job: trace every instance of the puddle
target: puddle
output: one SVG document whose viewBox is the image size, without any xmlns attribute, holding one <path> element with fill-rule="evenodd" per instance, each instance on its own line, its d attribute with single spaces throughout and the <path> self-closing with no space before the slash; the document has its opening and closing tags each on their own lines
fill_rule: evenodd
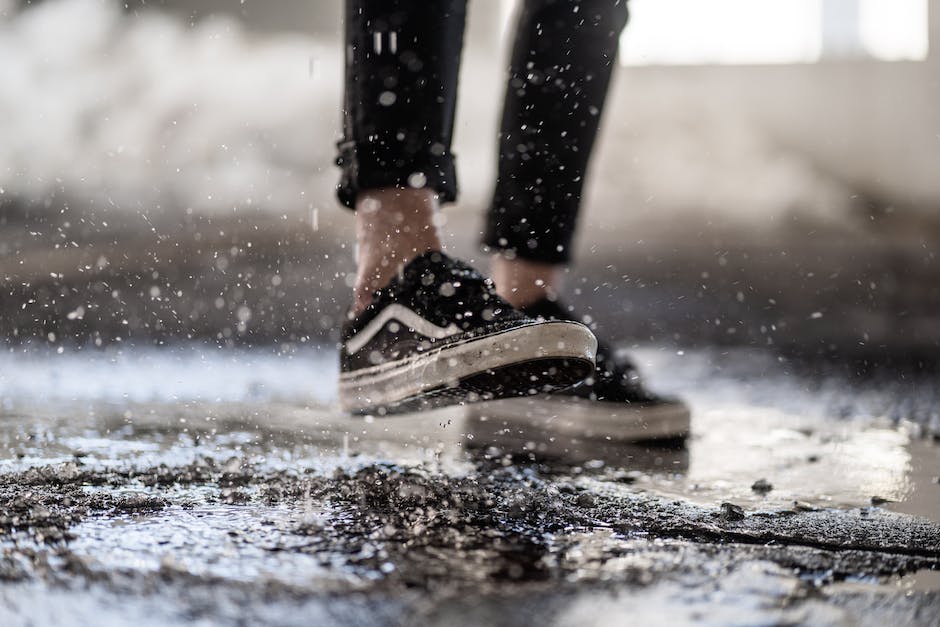
<svg viewBox="0 0 940 627">
<path fill-rule="evenodd" d="M 907 447 L 909 454 L 906 476 L 907 489 L 904 495 L 895 502 L 886 504 L 887 509 L 917 516 L 921 516 L 935 521 L 940 520 L 940 443 L 922 438 L 911 441 Z"/>
<path fill-rule="evenodd" d="M 926 493 L 914 491 L 911 471 L 912 449 L 928 454 L 897 429 L 832 427 L 817 424 L 811 429 L 793 428 L 793 422 L 772 412 L 739 409 L 702 412 L 696 423 L 696 433 L 688 445 L 689 471 L 673 477 L 651 476 L 642 483 L 652 489 L 663 490 L 702 503 L 728 501 L 754 508 L 772 508 L 791 507 L 797 502 L 817 507 L 866 507 L 888 501 L 902 502 L 926 497 Z"/>
<path fill-rule="evenodd" d="M 847 385 L 838 396 L 834 382 L 809 389 L 764 354 L 745 353 L 716 368 L 713 353 L 670 356 L 660 351 L 639 350 L 636 354 L 655 385 L 686 397 L 693 409 L 693 434 L 684 447 L 641 446 L 527 431 L 512 424 L 477 423 L 458 408 L 388 419 L 350 419 L 331 406 L 333 377 L 309 386 L 311 370 L 334 373 L 332 350 L 288 355 L 243 350 L 217 353 L 183 350 L 29 356 L 23 364 L 0 375 L 0 471 L 77 460 L 92 467 L 117 468 L 127 464 L 179 466 L 199 458 L 240 459 L 272 471 L 289 468 L 330 472 L 340 466 L 371 460 L 391 460 L 401 464 L 432 464 L 449 473 L 471 472 L 478 461 L 510 454 L 512 462 L 531 458 L 560 473 L 607 470 L 629 472 L 632 486 L 713 506 L 728 501 L 754 510 L 798 507 L 879 507 L 940 521 L 940 447 L 924 438 L 913 438 L 886 417 L 883 402 L 859 401 Z M 853 402 L 859 415 L 828 417 L 827 410 Z M 170 378 L 153 379 L 153 368 L 174 372 Z M 258 460 L 243 459 L 249 450 Z"/>
<path fill-rule="evenodd" d="M 871 401 L 852 401 L 859 412 L 833 415 L 836 384 L 829 384 L 826 403 L 785 373 L 764 369 L 760 380 L 710 372 L 708 354 L 684 355 L 678 366 L 657 352 L 641 352 L 653 381 L 688 398 L 693 410 L 693 436 L 684 444 L 638 445 L 536 432 L 453 408 L 385 419 L 353 419 L 338 412 L 323 389 L 312 393 L 245 377 L 220 384 L 216 400 L 191 392 L 200 386 L 167 382 L 135 397 L 91 379 L 108 376 L 109 368 L 150 370 L 154 359 L 131 356 L 89 369 L 86 390 L 71 400 L 5 370 L 0 386 L 0 497 L 16 520 L 0 517 L 0 577 L 32 584 L 0 584 L 0 599 L 26 612 L 18 599 L 42 597 L 44 576 L 82 588 L 85 576 L 102 586 L 82 598 L 87 616 L 106 606 L 105 616 L 152 615 L 146 589 L 178 599 L 161 616 L 172 623 L 212 606 L 211 616 L 297 624 L 300 608 L 331 623 L 356 624 L 356 617 L 421 611 L 426 624 L 464 624 L 520 615 L 519 603 L 561 625 L 608 617 L 613 625 L 629 613 L 655 621 L 665 606 L 677 621 L 841 624 L 865 614 L 895 623 L 940 595 L 940 559 L 940 507 L 940 446 L 916 435 L 916 426 L 895 423 Z M 259 373 L 273 378 L 280 356 L 252 357 Z M 214 373 L 232 365 L 231 358 L 198 360 Z M 145 372 L 123 372 L 117 385 L 148 378 Z M 81 360 L 57 365 L 66 380 Z M 50 597 L 71 603 L 67 585 Z M 329 607 L 346 607 L 350 615 L 325 615 Z M 314 369 L 332 362 L 309 355 Z"/>
<path fill-rule="evenodd" d="M 183 572 L 196 577 L 248 582 L 274 580 L 293 585 L 317 585 L 325 588 L 333 580 L 352 582 L 355 577 L 320 561 L 316 556 L 291 550 L 309 543 L 309 539 L 296 535 L 295 530 L 302 526 L 315 526 L 331 518 L 327 510 L 301 507 L 230 506 L 215 504 L 190 508 L 171 507 L 156 514 L 136 514 L 107 519 L 94 518 L 73 528 L 76 539 L 69 546 L 74 555 L 87 560 L 88 567 L 96 571 L 123 570 L 146 572 L 172 571 Z"/>
</svg>

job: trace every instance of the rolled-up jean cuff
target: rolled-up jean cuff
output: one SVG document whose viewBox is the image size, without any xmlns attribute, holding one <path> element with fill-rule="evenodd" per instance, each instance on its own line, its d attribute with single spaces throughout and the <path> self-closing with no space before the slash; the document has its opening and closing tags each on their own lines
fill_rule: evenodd
<svg viewBox="0 0 940 627">
<path fill-rule="evenodd" d="M 427 153 L 411 155 L 391 155 L 378 152 L 370 145 L 356 145 L 349 142 L 338 143 L 339 153 L 336 163 L 341 169 L 341 180 L 337 187 L 337 198 L 342 205 L 354 209 L 359 191 L 386 188 L 416 189 L 427 188 L 436 192 L 441 203 L 454 202 L 457 197 L 457 187 L 455 157 L 449 153 L 438 155 Z"/>
</svg>

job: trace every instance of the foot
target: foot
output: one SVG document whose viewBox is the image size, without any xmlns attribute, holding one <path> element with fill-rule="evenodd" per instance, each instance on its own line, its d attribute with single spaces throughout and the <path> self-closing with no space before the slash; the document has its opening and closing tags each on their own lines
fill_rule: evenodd
<svg viewBox="0 0 940 627">
<path fill-rule="evenodd" d="M 375 292 L 367 309 L 343 325 L 339 401 L 344 410 L 356 413 L 386 414 L 460 403 L 558 391 L 584 380 L 593 370 L 596 340 L 586 326 L 575 321 L 536 319 L 519 312 L 495 294 L 492 282 L 470 267 L 439 252 L 428 252 L 411 261 L 386 287 Z"/>
<path fill-rule="evenodd" d="M 596 355 L 596 371 L 580 385 L 566 390 L 503 404 L 496 403 L 480 409 L 487 417 L 527 422 L 544 428 L 554 434 L 562 433 L 581 438 L 598 438 L 636 441 L 676 439 L 687 437 L 690 429 L 690 411 L 681 400 L 659 396 L 646 388 L 637 369 L 630 360 L 616 355 L 608 345 L 599 342 Z M 549 299 L 543 299 L 520 309 L 526 315 L 540 320 L 557 321 L 578 319 L 569 308 Z"/>
</svg>

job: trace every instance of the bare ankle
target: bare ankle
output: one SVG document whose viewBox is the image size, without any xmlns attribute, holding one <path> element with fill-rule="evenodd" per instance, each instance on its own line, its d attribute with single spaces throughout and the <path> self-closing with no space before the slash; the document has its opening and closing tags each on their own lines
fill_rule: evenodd
<svg viewBox="0 0 940 627">
<path fill-rule="evenodd" d="M 357 261 L 357 275 L 354 291 L 353 312 L 358 314 L 368 306 L 375 291 L 385 286 L 411 260 L 431 250 L 441 250 L 442 245 L 434 217 L 439 205 L 436 193 L 427 189 L 410 189 L 384 188 L 360 192 L 356 205 Z"/>
<path fill-rule="evenodd" d="M 519 308 L 527 306 L 545 298 L 555 298 L 561 287 L 563 266 L 529 260 L 505 254 L 498 254 L 493 258 L 492 275 L 498 294 L 513 306 Z"/>
</svg>

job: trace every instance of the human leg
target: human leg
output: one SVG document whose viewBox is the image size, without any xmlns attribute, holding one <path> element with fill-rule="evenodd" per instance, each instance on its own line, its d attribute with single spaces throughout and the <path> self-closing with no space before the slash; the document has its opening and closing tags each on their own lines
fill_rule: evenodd
<svg viewBox="0 0 940 627">
<path fill-rule="evenodd" d="M 628 18 L 626 0 L 525 0 L 519 14 L 503 111 L 499 144 L 498 176 L 484 234 L 484 244 L 497 252 L 492 271 L 501 295 L 519 307 L 560 288 L 561 271 L 553 266 L 564 266 L 571 258 L 571 244 L 582 196 L 582 190 L 616 58 L 620 34 Z"/>
<path fill-rule="evenodd" d="M 499 294 L 515 307 L 524 307 L 544 299 L 555 300 L 561 288 L 565 265 L 556 263 L 543 262 L 517 256 L 511 253 L 500 253 L 493 256 L 491 267 L 491 275 L 497 287 Z"/>
<path fill-rule="evenodd" d="M 431 189 L 414 189 L 384 188 L 365 191 L 359 194 L 356 205 L 357 271 L 353 297 L 353 312 L 359 314 L 369 305 L 376 290 L 387 284 L 409 261 L 426 252 L 442 250 L 440 235 L 433 216 L 439 208 L 437 196 Z"/>
<path fill-rule="evenodd" d="M 350 0 L 347 6 L 347 83 L 343 140 L 338 161 L 344 172 L 337 192 L 342 203 L 356 210 L 359 269 L 353 308 L 342 330 L 340 404 L 349 411 L 385 413 L 559 389 L 576 383 L 591 373 L 596 340 L 584 325 L 568 321 L 548 321 L 524 315 L 496 295 L 492 282 L 470 267 L 443 254 L 433 216 L 439 203 L 456 197 L 455 168 L 450 150 L 465 2 L 455 0 L 427 3 L 420 0 Z"/>
<path fill-rule="evenodd" d="M 582 197 L 582 190 L 616 58 L 619 36 L 627 20 L 626 0 L 525 0 L 519 17 L 502 120 L 497 181 L 483 242 L 495 252 L 492 270 L 499 294 L 528 315 L 547 320 L 579 320 L 579 314 L 558 300 L 564 268 L 571 258 L 571 244 Z M 523 408 L 515 401 L 482 409 L 494 418 L 570 427 L 572 433 L 583 436 L 590 433 L 624 439 L 657 439 L 683 436 L 689 431 L 689 410 L 682 402 L 657 396 L 644 386 L 635 364 L 601 341 L 596 356 L 597 371 L 583 385 L 561 393 L 526 400 Z"/>
<path fill-rule="evenodd" d="M 338 145 L 342 177 L 337 190 L 341 203 L 357 211 L 357 278 L 354 290 L 354 311 L 361 312 L 368 304 L 374 291 L 387 283 L 403 265 L 426 251 L 442 249 L 434 217 L 440 203 L 454 200 L 457 192 L 455 167 L 451 147 L 461 51 L 466 11 L 466 0 L 443 0 L 429 4 L 420 0 L 349 0 L 346 5 L 346 90 L 344 104 L 344 138 Z"/>
</svg>

